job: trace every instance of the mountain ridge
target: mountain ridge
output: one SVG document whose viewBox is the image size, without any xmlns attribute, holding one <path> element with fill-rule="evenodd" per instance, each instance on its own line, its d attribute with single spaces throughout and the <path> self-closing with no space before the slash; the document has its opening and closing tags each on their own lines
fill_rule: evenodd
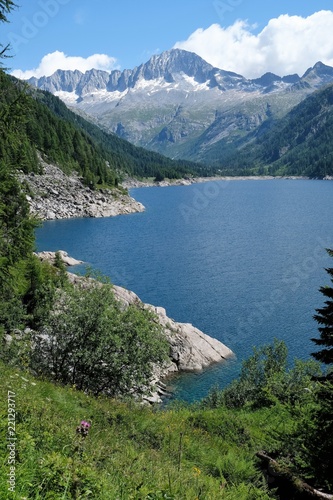
<svg viewBox="0 0 333 500">
<path fill-rule="evenodd" d="M 237 142 L 243 137 L 256 130 L 267 122 L 281 118 L 313 92 L 333 81 L 333 68 L 319 61 L 301 76 L 294 74 L 281 77 L 272 73 L 267 73 L 256 79 L 247 79 L 241 75 L 214 67 L 195 54 L 179 49 L 174 49 L 152 56 L 147 62 L 131 70 L 115 70 L 110 73 L 93 69 L 84 73 L 59 70 L 49 77 L 29 79 L 29 83 L 41 89 L 50 91 L 59 97 L 73 110 L 88 116 L 103 129 L 113 133 L 135 145 L 161 153 L 172 158 L 203 162 L 210 165 L 210 150 L 212 145 L 222 140 L 228 141 L 228 147 L 237 148 Z"/>
<path fill-rule="evenodd" d="M 58 91 L 65 91 L 66 85 L 70 93 L 75 89 L 81 93 L 77 94 L 81 96 L 82 91 L 91 91 L 91 86 L 85 87 L 85 83 L 93 81 L 95 85 L 94 91 L 104 89 L 110 92 L 117 91 L 121 92 L 128 88 L 134 88 L 140 79 L 151 80 L 162 78 L 169 83 L 174 83 L 173 74 L 184 72 L 187 76 L 194 77 L 196 82 L 201 84 L 211 79 L 211 88 L 220 85 L 221 90 L 226 90 L 217 79 L 225 78 L 227 83 L 233 79 L 248 86 L 266 87 L 274 82 L 283 82 L 289 84 L 294 84 L 304 77 L 319 64 L 326 66 L 319 62 L 313 68 L 309 68 L 301 78 L 298 74 L 280 76 L 269 72 L 255 79 L 248 79 L 240 74 L 213 66 L 195 53 L 179 49 L 171 49 L 158 55 L 154 55 L 146 62 L 132 69 L 106 71 L 95 69 L 88 70 L 84 73 L 78 70 L 63 70 L 59 69 L 49 76 L 43 76 L 39 78 L 33 77 L 28 80 L 29 83 L 41 89 L 53 92 Z"/>
</svg>

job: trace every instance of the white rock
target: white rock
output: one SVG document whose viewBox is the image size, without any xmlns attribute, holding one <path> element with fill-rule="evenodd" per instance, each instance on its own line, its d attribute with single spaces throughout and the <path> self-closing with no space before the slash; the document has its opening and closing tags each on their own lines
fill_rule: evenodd
<svg viewBox="0 0 333 500">
<path fill-rule="evenodd" d="M 83 264 L 83 261 L 78 260 L 68 256 L 67 252 L 60 250 L 59 253 L 61 258 L 65 265 L 69 266 L 73 266 L 81 264 Z M 39 252 L 35 254 L 36 256 L 40 258 L 40 260 L 49 262 L 54 265 L 56 252 L 46 251 L 43 252 Z"/>
<path fill-rule="evenodd" d="M 178 323 L 168 317 L 164 308 L 142 303 L 138 296 L 134 293 L 118 286 L 114 286 L 115 297 L 126 307 L 131 304 L 141 305 L 156 314 L 159 322 L 162 325 L 170 346 L 171 363 L 167 363 L 158 377 L 162 378 L 173 372 L 178 371 L 195 371 L 200 370 L 214 363 L 220 362 L 234 355 L 232 351 L 221 342 L 207 335 L 190 324 Z"/>
</svg>

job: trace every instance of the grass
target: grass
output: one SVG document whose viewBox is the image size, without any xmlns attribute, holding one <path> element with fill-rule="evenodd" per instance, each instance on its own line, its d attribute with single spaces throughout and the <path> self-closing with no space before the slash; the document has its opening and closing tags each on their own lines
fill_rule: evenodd
<svg viewBox="0 0 333 500">
<path fill-rule="evenodd" d="M 266 410 L 255 412 L 233 411 L 222 408 L 212 410 L 180 405 L 165 410 L 143 407 L 130 402 L 124 402 L 102 398 L 92 398 L 72 388 L 64 388 L 45 381 L 35 380 L 30 375 L 0 364 L 1 380 L 0 430 L 1 436 L 0 487 L 0 499 L 106 499 L 171 499 L 188 500 L 203 499 L 212 500 L 221 498 L 240 500 L 273 498 L 266 488 L 264 480 L 257 466 L 255 452 L 260 449 L 274 446 L 274 438 L 271 429 L 276 429 L 283 419 L 283 431 L 291 422 L 286 415 Z M 9 451 L 7 447 L 8 413 L 7 400 L 8 390 L 15 392 L 16 434 L 15 492 L 9 492 L 7 480 L 10 469 L 8 462 Z M 88 436 L 84 439 L 75 430 L 83 419 L 91 423 Z"/>
</svg>

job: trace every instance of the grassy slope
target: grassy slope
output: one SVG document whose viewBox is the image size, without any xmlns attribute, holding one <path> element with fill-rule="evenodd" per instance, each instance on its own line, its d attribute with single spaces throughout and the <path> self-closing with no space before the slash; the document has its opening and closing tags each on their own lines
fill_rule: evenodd
<svg viewBox="0 0 333 500">
<path fill-rule="evenodd" d="M 1 443 L 6 443 L 7 421 L 7 392 L 9 388 L 16 394 L 16 490 L 14 494 L 8 494 L 6 482 L 9 469 L 7 462 L 8 452 L 4 445 L 1 449 L 0 476 L 0 499 L 56 499 L 87 498 L 111 500 L 116 499 L 156 499 L 161 498 L 190 499 L 267 499 L 272 497 L 266 491 L 261 473 L 257 470 L 254 456 L 257 450 L 274 446 L 271 430 L 285 432 L 291 424 L 290 416 L 271 410 L 262 410 L 257 412 L 231 411 L 226 409 L 206 410 L 190 407 L 158 411 L 108 399 L 93 399 L 71 388 L 60 388 L 48 382 L 39 381 L 15 369 L 0 365 L 1 377 Z M 84 419 L 92 423 L 88 437 L 83 441 L 76 433 L 76 426 Z"/>
</svg>

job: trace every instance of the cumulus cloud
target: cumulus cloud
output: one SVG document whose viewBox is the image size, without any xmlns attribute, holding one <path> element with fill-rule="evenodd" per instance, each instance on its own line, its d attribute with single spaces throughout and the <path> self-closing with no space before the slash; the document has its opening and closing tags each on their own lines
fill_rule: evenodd
<svg viewBox="0 0 333 500">
<path fill-rule="evenodd" d="M 38 78 L 52 75 L 57 69 L 68 70 L 78 70 L 84 73 L 88 70 L 93 69 L 103 70 L 108 72 L 116 68 L 116 59 L 105 54 L 95 54 L 85 58 L 77 56 L 67 56 L 64 52 L 56 51 L 55 52 L 45 55 L 40 62 L 38 67 L 30 70 L 23 71 L 18 69 L 11 72 L 12 74 L 18 78 L 23 79 L 28 79 L 34 76 Z"/>
<path fill-rule="evenodd" d="M 174 47 L 194 52 L 211 64 L 222 69 L 236 72 L 248 78 L 255 78 L 267 72 L 273 72 L 281 76 L 294 73 L 301 75 L 318 61 L 333 66 L 333 45 L 332 41 L 333 23 L 333 11 L 319 11 L 308 17 L 282 15 L 271 20 L 259 34 L 254 33 L 254 26 L 250 26 L 247 22 L 239 20 L 229 27 L 225 28 L 216 23 L 205 29 L 198 29 L 185 41 L 177 42 Z"/>
</svg>

